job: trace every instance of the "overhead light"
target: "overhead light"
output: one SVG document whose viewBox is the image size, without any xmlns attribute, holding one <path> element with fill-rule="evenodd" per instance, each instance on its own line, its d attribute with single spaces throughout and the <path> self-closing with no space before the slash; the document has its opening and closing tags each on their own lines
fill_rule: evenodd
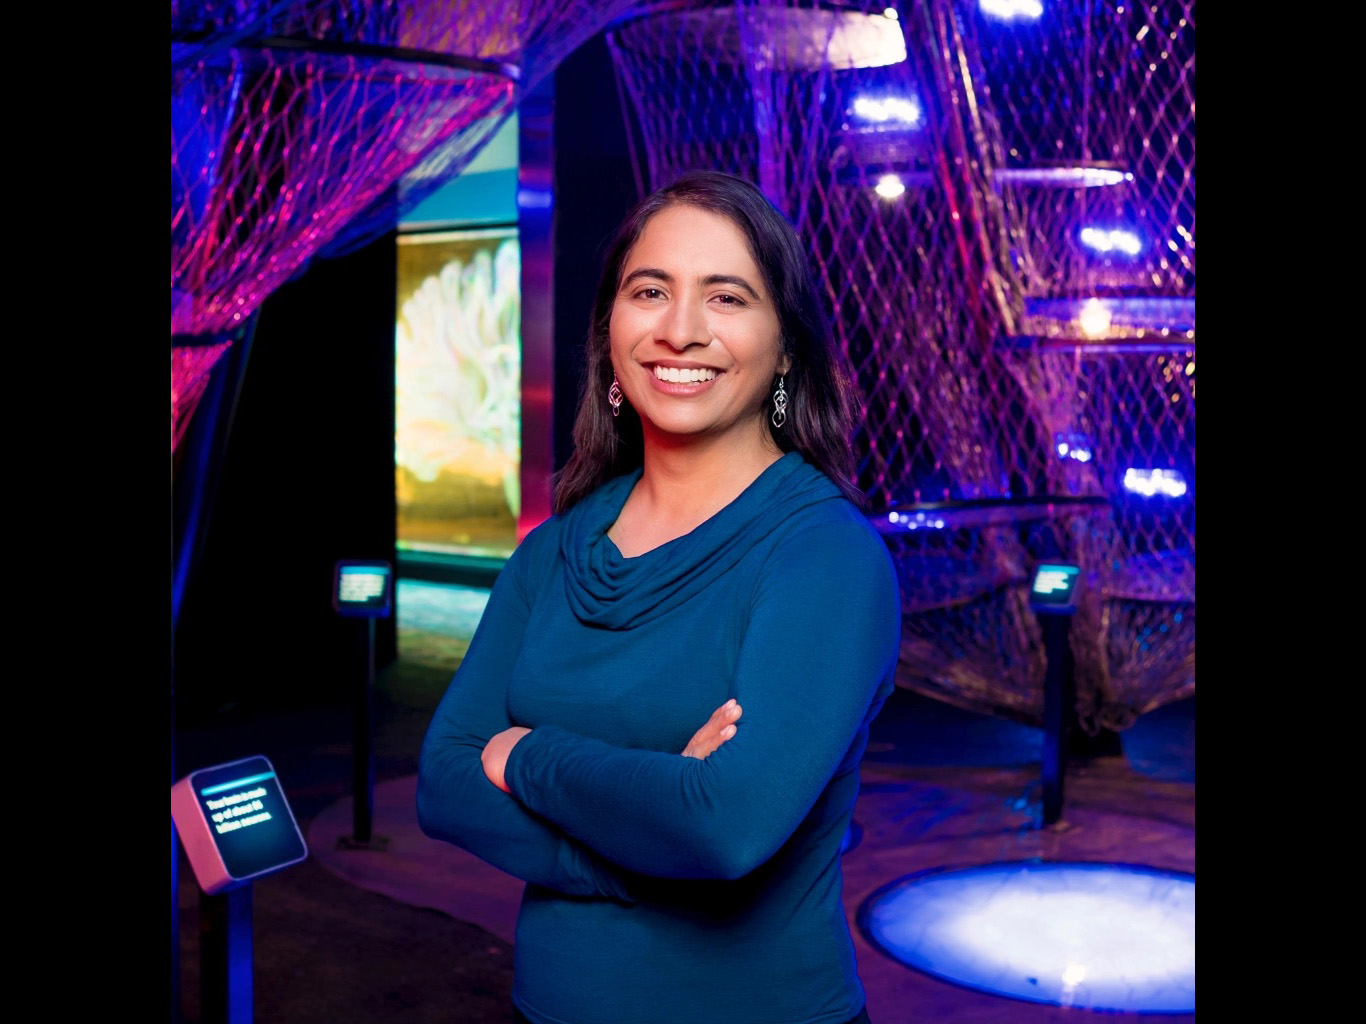
<svg viewBox="0 0 1366 1024">
<path fill-rule="evenodd" d="M 897 174 L 887 174 L 880 177 L 873 190 L 880 196 L 886 199 L 894 199 L 906 192 L 905 185 Z"/>
<path fill-rule="evenodd" d="M 1112 319 L 1112 314 L 1109 308 L 1098 299 L 1090 298 L 1082 305 L 1078 319 L 1083 333 L 1092 338 L 1102 337 L 1109 331 Z"/>
<path fill-rule="evenodd" d="M 979 0 L 979 9 L 984 16 L 994 20 L 1009 22 L 1014 21 L 1034 21 L 1039 19 L 1043 12 L 1042 0 Z"/>
<path fill-rule="evenodd" d="M 922 112 L 918 102 L 914 97 L 891 96 L 878 97 L 870 96 L 860 96 L 855 98 L 852 109 L 855 116 L 866 122 L 880 124 L 894 122 L 910 126 L 917 126 L 921 123 Z"/>
<path fill-rule="evenodd" d="M 1142 246 L 1137 234 L 1126 229 L 1107 229 L 1088 226 L 1081 230 L 1080 239 L 1085 246 L 1101 253 L 1121 252 L 1127 255 L 1137 255 L 1141 250 Z"/>
</svg>

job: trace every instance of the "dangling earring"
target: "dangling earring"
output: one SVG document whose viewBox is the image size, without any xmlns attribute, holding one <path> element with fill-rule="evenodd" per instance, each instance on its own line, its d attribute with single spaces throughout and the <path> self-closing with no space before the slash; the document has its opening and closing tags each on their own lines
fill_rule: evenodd
<svg viewBox="0 0 1366 1024">
<path fill-rule="evenodd" d="M 608 393 L 608 401 L 612 409 L 612 415 L 615 417 L 619 416 L 620 410 L 624 397 L 614 372 L 612 383 Z"/>
<path fill-rule="evenodd" d="M 784 375 L 779 375 L 777 386 L 773 395 L 774 410 L 771 417 L 771 421 L 775 429 L 781 429 L 786 419 L 786 410 L 788 399 L 784 384 Z"/>
</svg>

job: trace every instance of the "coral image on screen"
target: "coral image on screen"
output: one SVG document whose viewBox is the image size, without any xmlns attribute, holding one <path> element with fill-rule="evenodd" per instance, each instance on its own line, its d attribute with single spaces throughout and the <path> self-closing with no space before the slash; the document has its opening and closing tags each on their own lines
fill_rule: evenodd
<svg viewBox="0 0 1366 1024">
<path fill-rule="evenodd" d="M 399 549 L 441 554 L 507 557 L 515 546 L 520 500 L 520 252 L 515 228 L 399 234 L 396 354 L 396 484 Z"/>
</svg>

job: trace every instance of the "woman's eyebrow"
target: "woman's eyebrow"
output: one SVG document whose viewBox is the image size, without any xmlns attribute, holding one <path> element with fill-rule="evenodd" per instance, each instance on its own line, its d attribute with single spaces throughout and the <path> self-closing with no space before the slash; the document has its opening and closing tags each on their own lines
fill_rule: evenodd
<svg viewBox="0 0 1366 1024">
<path fill-rule="evenodd" d="M 713 274 L 702 279 L 703 286 L 710 286 L 720 284 L 728 284 L 739 288 L 749 293 L 756 301 L 760 301 L 760 297 L 757 291 L 743 278 L 735 275 L 719 274 Z M 662 269 L 649 267 L 642 267 L 634 270 L 625 276 L 622 282 L 623 288 L 638 278 L 650 278 L 660 280 L 671 285 L 674 281 L 673 276 Z"/>
<path fill-rule="evenodd" d="M 705 287 L 717 284 L 729 284 L 742 289 L 750 294 L 757 301 L 761 300 L 759 294 L 744 278 L 734 275 L 717 274 L 708 276 L 701 281 Z"/>
<path fill-rule="evenodd" d="M 643 267 L 632 271 L 623 278 L 622 283 L 623 288 L 638 278 L 646 277 L 661 280 L 669 284 L 673 283 L 673 277 L 662 269 L 647 267 Z"/>
</svg>

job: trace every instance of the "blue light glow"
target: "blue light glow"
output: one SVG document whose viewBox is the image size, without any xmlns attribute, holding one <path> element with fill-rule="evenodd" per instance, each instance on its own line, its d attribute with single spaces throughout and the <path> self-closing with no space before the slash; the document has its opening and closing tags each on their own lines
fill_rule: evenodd
<svg viewBox="0 0 1366 1024">
<path fill-rule="evenodd" d="M 1143 469 L 1130 467 L 1126 470 L 1123 480 L 1125 490 L 1143 497 L 1153 497 L 1157 496 L 1177 498 L 1186 494 L 1188 489 L 1186 480 L 1179 471 L 1171 469 Z"/>
<path fill-rule="evenodd" d="M 1120 252 L 1130 256 L 1136 255 L 1142 250 L 1142 244 L 1136 233 L 1123 229 L 1105 229 L 1087 226 L 1080 231 L 1080 238 L 1083 244 L 1100 253 Z"/>
<path fill-rule="evenodd" d="M 1055 437 L 1055 445 L 1057 453 L 1060 459 L 1069 459 L 1083 463 L 1091 461 L 1093 454 L 1089 438 L 1085 434 L 1074 432 L 1056 432 Z"/>
<path fill-rule="evenodd" d="M 275 777 L 274 772 L 268 772 L 237 778 L 221 784 L 208 787 L 201 790 L 201 795 L 207 797 L 226 790 L 246 787 Z"/>
<path fill-rule="evenodd" d="M 517 204 L 519 208 L 541 210 L 550 209 L 553 205 L 554 199 L 552 191 L 546 188 L 523 185 L 517 189 Z"/>
<path fill-rule="evenodd" d="M 922 114 L 918 101 L 914 98 L 895 96 L 874 97 L 870 96 L 859 96 L 854 101 L 852 111 L 855 116 L 866 122 L 875 123 L 886 123 L 893 122 L 914 127 L 920 126 Z"/>
<path fill-rule="evenodd" d="M 956 870 L 930 871 L 896 881 L 873 895 L 860 909 L 859 925 L 886 954 L 912 968 L 978 990 L 1025 1001 L 1115 1012 L 1193 1013 L 1194 1009 L 1194 876 L 1131 865 L 1095 863 L 1010 862 Z"/>
<path fill-rule="evenodd" d="M 1042 0 L 979 0 L 979 9 L 984 16 L 999 21 L 1038 20 L 1043 12 Z"/>
</svg>

